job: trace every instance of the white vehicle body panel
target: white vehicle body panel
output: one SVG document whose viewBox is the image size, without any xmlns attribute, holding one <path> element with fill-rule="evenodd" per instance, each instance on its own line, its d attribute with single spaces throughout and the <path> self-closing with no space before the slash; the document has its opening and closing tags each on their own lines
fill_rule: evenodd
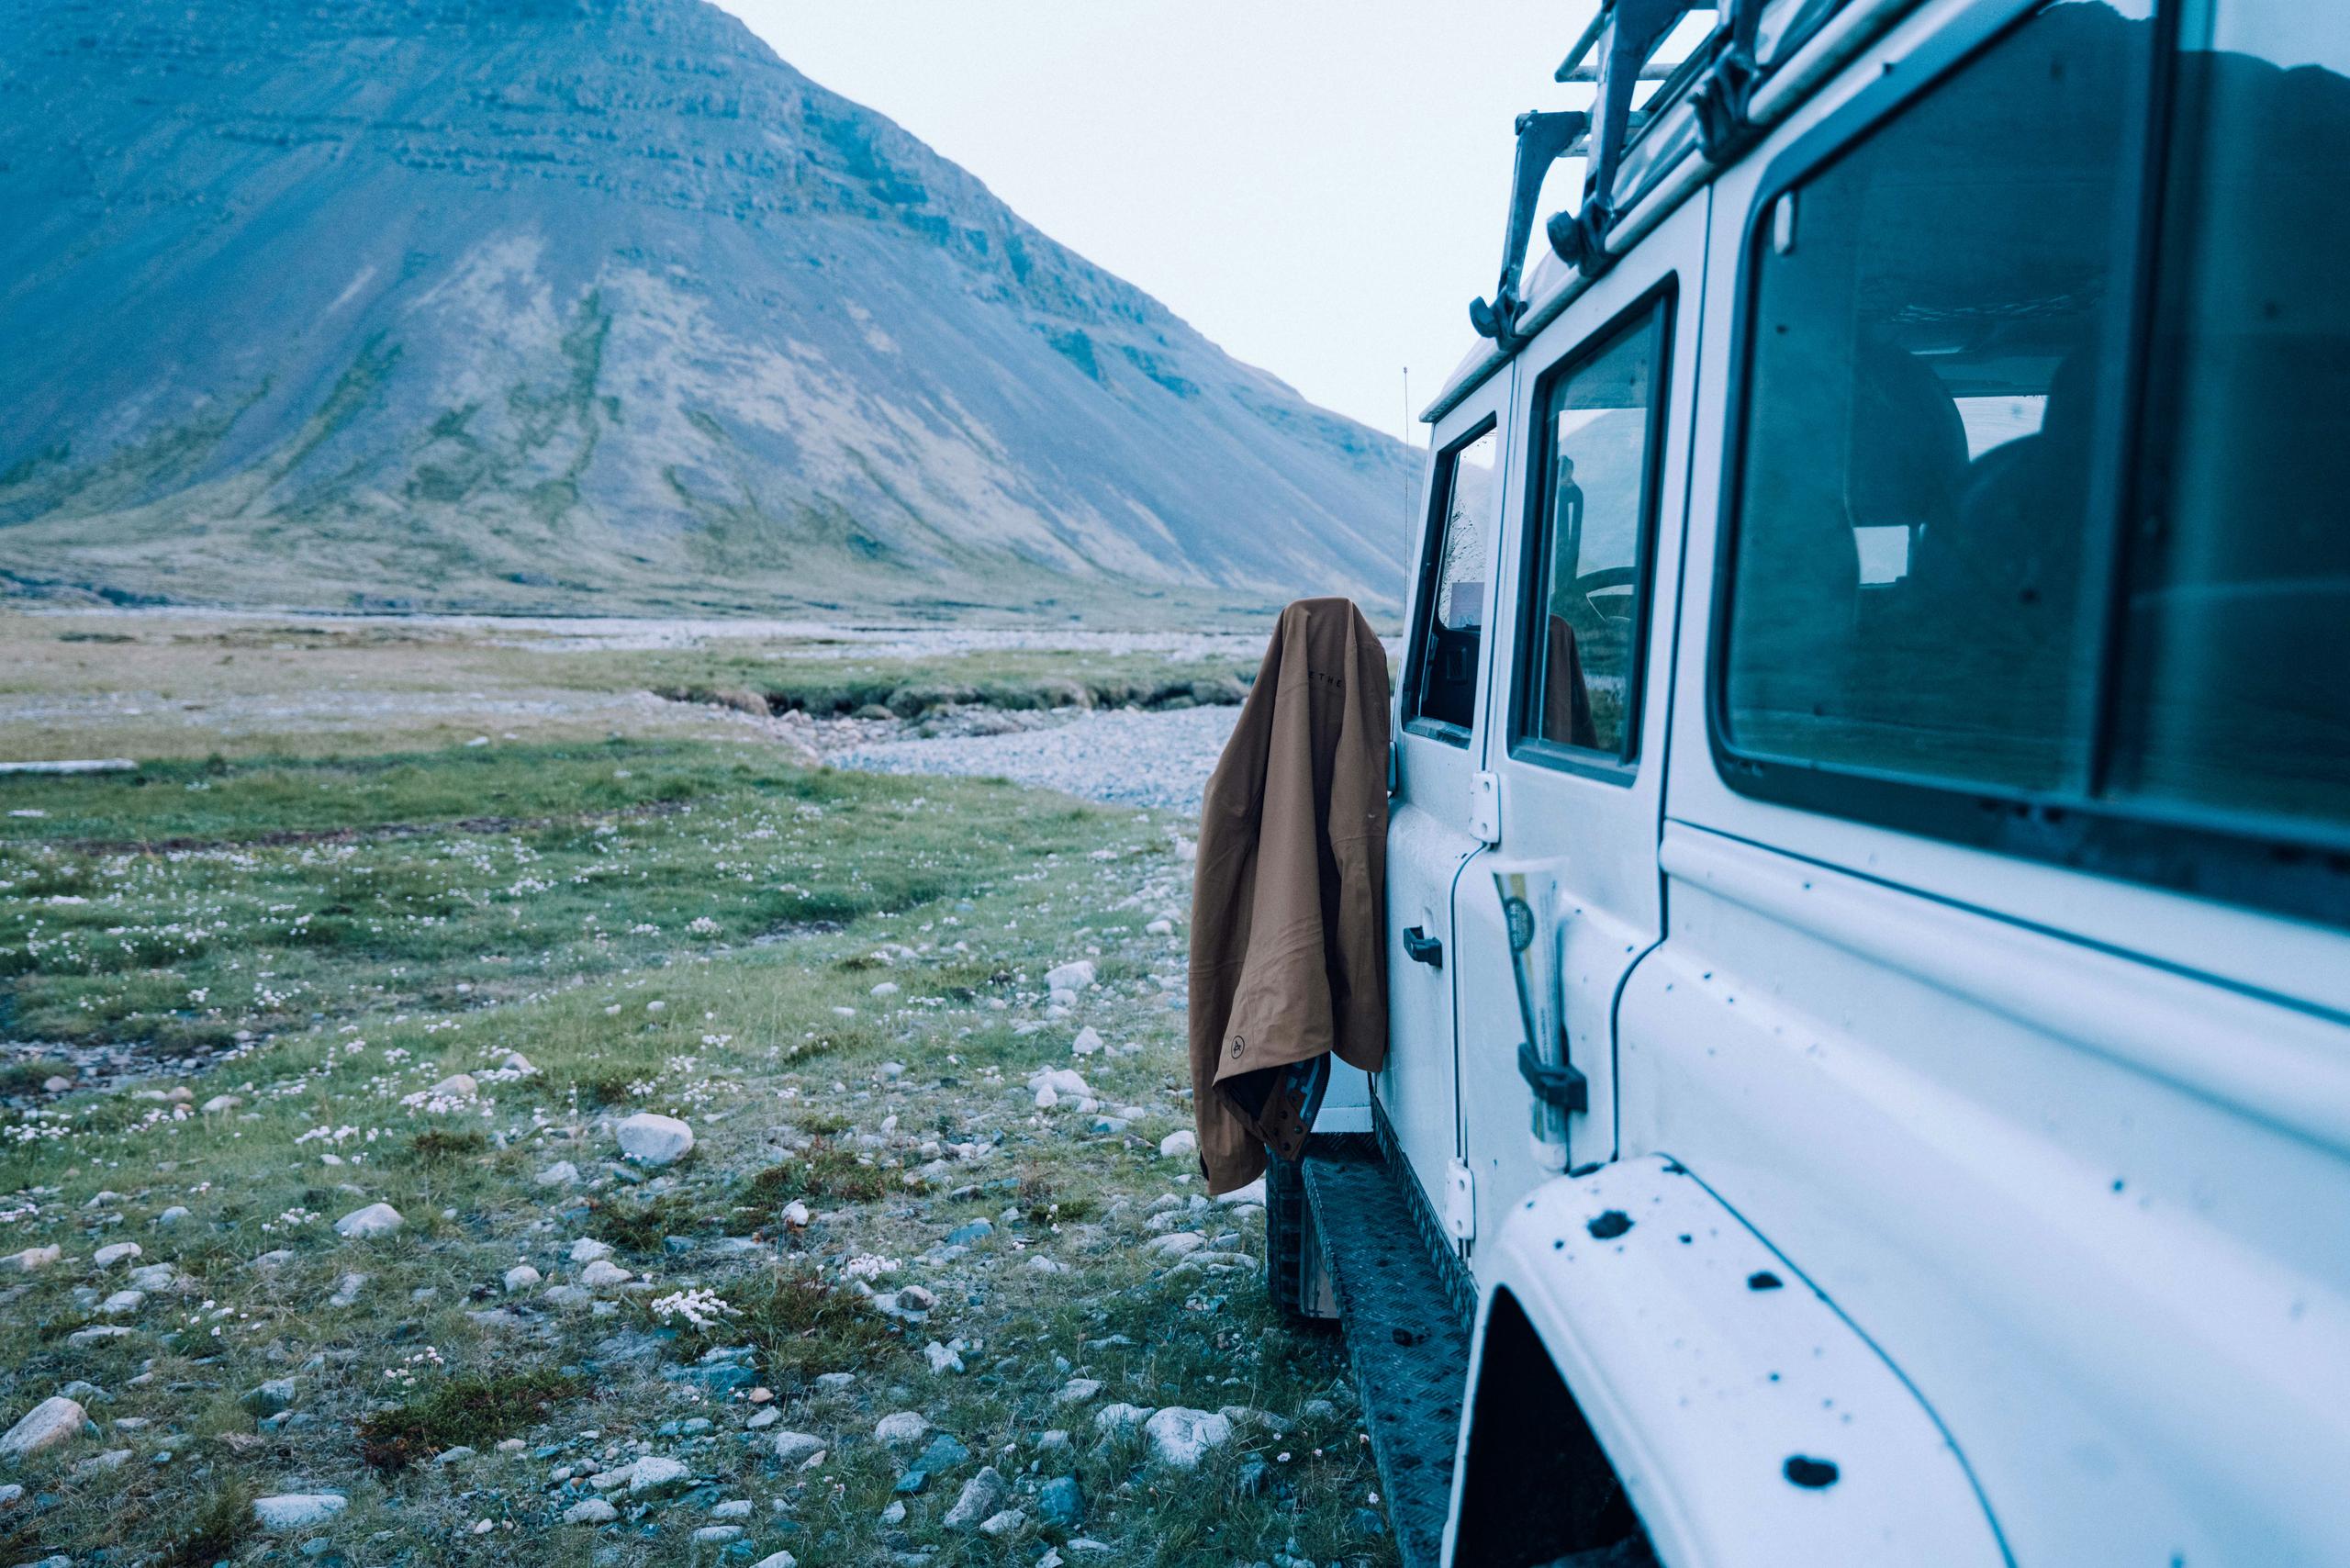
<svg viewBox="0 0 2350 1568">
<path fill-rule="evenodd" d="M 1653 1155 L 1548 1183 L 1516 1204 L 1487 1268 L 1487 1301 L 1506 1297 L 1525 1311 L 1609 1455 L 1662 1559 L 1681 1568 L 1751 1568 L 1852 1562 L 1920 1568 L 1997 1567 L 2009 1560 L 1967 1471 L 1939 1424 L 1890 1364 L 1738 1216 L 1678 1164 Z M 1802 1460 L 1834 1465 L 1834 1484 L 1816 1489 L 1789 1484 L 1785 1467 Z M 1594 1224 L 1610 1214 L 1630 1222 L 1619 1235 Z M 1483 1351 L 1483 1323 L 1470 1383 L 1475 1388 Z M 1458 1495 L 1448 1545 L 1459 1532 Z"/>
<path fill-rule="evenodd" d="M 1536 273 L 1533 338 L 1443 409 L 1436 446 L 1501 409 L 1505 487 L 1473 747 L 1405 751 L 1390 865 L 1407 866 L 1390 907 L 1392 990 L 1404 1064 L 1381 1076 L 1377 1097 L 1432 1208 L 1442 1210 L 1447 1160 L 1465 1154 L 1475 1175 L 1479 1240 L 1467 1249 L 1487 1312 L 1498 1288 L 1523 1305 L 1673 1568 L 1721 1562 L 2350 1565 L 2350 934 L 2325 925 L 1773 802 L 1731 788 L 1715 759 L 1708 703 L 1745 238 L 1774 160 L 1874 85 L 1921 78 L 1937 35 L 2023 14 L 2016 0 L 1946 0 L 1917 7 L 1824 80 L 1765 86 L 1773 129 L 1723 170 L 1667 174 L 1680 204 L 1645 218 L 1628 257 L 1595 280 Z M 1663 275 L 1679 280 L 1638 778 L 1617 812 L 1591 809 L 1573 777 L 1526 768 L 1505 741 L 1540 376 Z M 1823 1530 L 1818 1498 L 1741 1467 L 1743 1375 L 1783 1343 L 1711 1275 L 1747 1257 L 1778 1257 L 1835 1370 L 1884 1397 L 1867 1452 L 1916 1484 L 1895 1507 L 1863 1498 L 1855 1529 L 1929 1527 L 1898 1541 Z M 1491 870 L 1525 863 L 1595 888 L 1571 934 L 1563 1010 L 1594 1098 L 1572 1151 L 1601 1170 L 1548 1182 L 1525 1154 L 1528 1095 L 1511 1059 L 1520 1032 Z M 1584 1211 L 1609 1191 L 1729 1215 L 1717 1255 L 1591 1251 Z M 1441 1016 L 1392 933 L 1440 917 L 1448 947 Z M 1501 843 L 1483 851 L 1454 811 L 1474 767 L 1501 776 Z M 1796 58 L 1847 48 L 1903 8 L 1863 0 Z M 1436 1073 L 1438 1032 L 1456 1041 L 1457 1078 Z M 1698 1376 L 1692 1346 L 1729 1376 Z"/>
</svg>

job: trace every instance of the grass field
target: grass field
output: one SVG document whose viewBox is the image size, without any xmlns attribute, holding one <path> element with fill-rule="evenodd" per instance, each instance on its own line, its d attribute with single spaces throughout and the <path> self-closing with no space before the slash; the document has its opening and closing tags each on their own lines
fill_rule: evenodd
<svg viewBox="0 0 2350 1568">
<path fill-rule="evenodd" d="M 890 778 L 809 767 L 701 710 L 667 703 L 634 725 L 572 716 L 477 745 L 454 738 L 498 691 L 558 689 L 539 672 L 491 680 L 509 650 L 433 641 L 265 651 L 252 662 L 447 700 L 368 734 L 324 725 L 281 750 L 241 730 L 204 749 L 142 745 L 141 715 L 50 733 L 89 753 L 146 758 L 135 776 L 0 779 L 0 1038 L 16 1041 L 0 1083 L 0 1252 L 33 1255 L 0 1281 L 0 1424 L 65 1393 L 94 1425 L 0 1473 L 6 1560 L 191 1565 L 304 1554 L 326 1562 L 680 1562 L 1186 1563 L 1390 1562 L 1369 1454 L 1335 1341 L 1277 1321 L 1260 1301 L 1261 1213 L 1205 1201 L 1190 1155 L 1159 1150 L 1190 1120 L 1181 1040 L 1187 823 L 976 780 Z M 88 668 L 15 666 L 14 690 L 91 704 L 179 681 L 197 702 L 262 700 L 266 676 L 230 692 L 215 645 L 193 665 L 140 622 L 133 644 L 48 643 Z M 1169 1469 L 1110 1408 L 1223 1410 L 1230 1431 L 1192 1473 Z M 643 1111 L 686 1120 L 695 1147 L 666 1167 L 623 1162 L 613 1125 Z M 298 1493 L 345 1499 L 318 1524 L 264 1526 L 252 1502 Z M 377 1203 L 402 1217 L 388 1235 L 346 1239 L 335 1222 Z M 946 1517 L 985 1472 L 993 1534 Z M 1095 982 L 1056 1004 L 1045 971 L 1084 958 Z M 640 663 L 571 690 L 688 675 Z M 932 1429 L 893 1444 L 876 1427 L 904 1411 Z M 897 674 L 968 684 L 975 671 L 924 665 Z M 1040 1097 L 1033 1075 L 1050 1068 L 1083 1077 Z"/>
</svg>

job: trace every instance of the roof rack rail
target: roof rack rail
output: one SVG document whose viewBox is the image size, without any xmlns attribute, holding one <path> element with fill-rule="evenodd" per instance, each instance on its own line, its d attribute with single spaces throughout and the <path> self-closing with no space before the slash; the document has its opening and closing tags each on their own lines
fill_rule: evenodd
<svg viewBox="0 0 2350 1568">
<path fill-rule="evenodd" d="M 1554 73 L 1557 82 L 1596 81 L 1597 92 L 1592 111 L 1530 112 L 1517 117 L 1516 159 L 1499 282 L 1493 300 L 1476 299 L 1471 306 L 1472 325 L 1480 335 L 1510 347 L 1526 304 L 1517 291 L 1537 201 L 1550 166 L 1563 155 L 1584 154 L 1590 162 L 1580 208 L 1554 213 L 1545 227 L 1550 244 L 1561 260 L 1592 274 L 1607 264 L 1602 238 L 1617 209 L 1614 184 L 1628 139 L 1641 123 L 1630 106 L 1638 82 L 1669 80 L 1685 67 L 1654 66 L 1651 58 L 1675 25 L 1690 12 L 1719 10 L 1718 0 L 1603 0 L 1599 10 Z M 1750 0 L 1719 0 L 1744 9 Z"/>
</svg>

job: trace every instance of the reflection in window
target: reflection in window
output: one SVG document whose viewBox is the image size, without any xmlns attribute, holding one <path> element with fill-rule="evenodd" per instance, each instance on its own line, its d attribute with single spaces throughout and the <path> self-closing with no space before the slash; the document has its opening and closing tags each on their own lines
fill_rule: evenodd
<svg viewBox="0 0 2350 1568">
<path fill-rule="evenodd" d="M 2103 557 L 2089 547 L 2093 454 L 2120 430 L 2116 365 L 2127 329 L 2127 265 L 2139 210 L 2135 144 L 2152 28 L 2100 3 L 2054 4 L 1781 198 L 1759 239 L 1749 423 L 1742 461 L 1725 693 L 1729 737 L 1750 753 L 1885 773 L 2042 790 L 2087 787 L 2100 645 Z"/>
<path fill-rule="evenodd" d="M 2113 787 L 2122 794 L 2350 823 L 2350 684 L 2340 672 L 2350 632 L 2350 301 L 2341 271 L 2350 246 L 2350 23 L 2340 7 L 2290 0 L 2215 0 L 2178 60 L 2165 233 L 2158 260 L 2149 486 L 2132 548 Z"/>
<path fill-rule="evenodd" d="M 1535 581 L 1542 586 L 1528 611 L 1539 618 L 1530 640 L 1531 675 L 1525 731 L 1532 739 L 1628 756 L 1640 632 L 1654 404 L 1663 316 L 1660 306 L 1554 380 L 1544 398 L 1543 484 Z"/>
<path fill-rule="evenodd" d="M 1426 600 L 1427 604 L 1413 713 L 1466 732 L 1472 727 L 1483 615 L 1485 571 L 1498 496 L 1496 483 L 1497 435 L 1490 431 L 1445 457 L 1439 483 L 1445 504 L 1436 524 L 1441 532 L 1431 554 Z"/>
</svg>

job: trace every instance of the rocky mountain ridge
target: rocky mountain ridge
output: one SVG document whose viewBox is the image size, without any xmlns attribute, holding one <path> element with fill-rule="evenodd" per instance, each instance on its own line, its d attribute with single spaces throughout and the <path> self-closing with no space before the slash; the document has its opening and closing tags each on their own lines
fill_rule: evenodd
<svg viewBox="0 0 2350 1568">
<path fill-rule="evenodd" d="M 0 592 L 184 600 L 461 609 L 1027 610 L 1248 602 L 1333 590 L 1387 604 L 1400 597 L 1410 464 L 1402 444 L 1308 404 L 1277 379 L 1233 361 L 1144 293 L 1055 243 L 902 129 L 801 77 L 730 17 L 697 0 L 370 0 L 331 7 L 278 0 L 7 1 L 0 77 L 0 209 L 22 216 L 0 242 Z"/>
</svg>

